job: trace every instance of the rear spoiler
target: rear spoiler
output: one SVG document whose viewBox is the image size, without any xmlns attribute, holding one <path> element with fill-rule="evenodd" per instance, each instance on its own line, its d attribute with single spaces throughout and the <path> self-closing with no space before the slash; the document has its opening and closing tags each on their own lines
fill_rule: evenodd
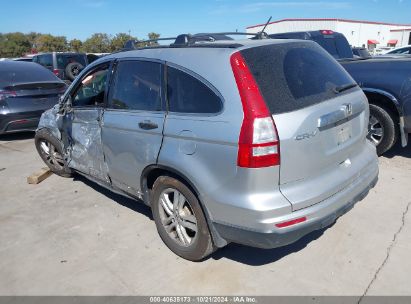
<svg viewBox="0 0 411 304">
<path fill-rule="evenodd" d="M 13 91 L 18 90 L 28 90 L 45 89 L 49 89 L 64 88 L 64 90 L 67 86 L 65 82 L 59 81 L 45 81 L 37 82 L 39 81 L 35 82 L 21 82 L 12 84 L 5 87 L 4 88 L 5 90 L 9 90 Z"/>
</svg>

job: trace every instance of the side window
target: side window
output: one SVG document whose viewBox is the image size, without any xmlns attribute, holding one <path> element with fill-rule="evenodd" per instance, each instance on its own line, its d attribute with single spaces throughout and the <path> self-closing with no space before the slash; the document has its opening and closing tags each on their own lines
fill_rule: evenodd
<svg viewBox="0 0 411 304">
<path fill-rule="evenodd" d="M 199 80 L 188 74 L 180 70 L 168 66 L 167 71 L 167 92 L 169 104 L 169 109 L 171 112 L 192 113 L 206 113 L 211 114 L 220 112 L 222 108 L 222 103 L 220 98 L 207 86 Z"/>
<path fill-rule="evenodd" d="M 51 68 L 53 67 L 53 63 L 52 56 L 51 54 L 46 54 L 44 55 L 40 55 L 36 56 L 36 58 L 35 62 L 40 64 L 44 66 L 44 67 Z"/>
<path fill-rule="evenodd" d="M 72 97 L 72 107 L 97 106 L 102 106 L 104 103 L 104 95 L 109 67 L 108 64 L 98 68 L 92 72 L 83 77 L 79 86 Z"/>
<path fill-rule="evenodd" d="M 114 86 L 110 93 L 110 107 L 116 109 L 140 110 L 145 111 L 162 111 L 161 96 L 161 64 L 147 61 L 120 61 L 117 66 L 116 70 L 116 74 L 114 78 Z"/>
</svg>

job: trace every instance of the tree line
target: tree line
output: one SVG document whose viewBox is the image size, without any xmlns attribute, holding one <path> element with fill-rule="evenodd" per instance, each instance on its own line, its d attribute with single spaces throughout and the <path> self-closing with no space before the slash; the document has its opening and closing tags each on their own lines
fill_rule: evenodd
<svg viewBox="0 0 411 304">
<path fill-rule="evenodd" d="M 114 35 L 109 35 L 105 33 L 96 33 L 83 41 L 75 38 L 69 41 L 65 36 L 54 36 L 50 34 L 45 34 L 33 32 L 26 34 L 19 32 L 15 32 L 13 33 L 0 33 L 0 58 L 3 57 L 10 58 L 23 56 L 30 53 L 58 51 L 68 51 L 94 53 L 110 53 L 121 49 L 126 41 L 133 39 L 138 41 L 137 37 L 134 37 L 126 33 L 118 33 Z M 160 35 L 156 33 L 152 32 L 148 34 L 148 39 L 157 39 Z"/>
</svg>

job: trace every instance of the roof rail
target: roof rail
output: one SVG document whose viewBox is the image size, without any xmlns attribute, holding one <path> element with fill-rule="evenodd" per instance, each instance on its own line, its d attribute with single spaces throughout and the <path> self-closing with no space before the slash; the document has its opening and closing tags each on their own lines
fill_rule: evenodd
<svg viewBox="0 0 411 304">
<path fill-rule="evenodd" d="M 187 34 L 181 34 L 176 37 L 162 38 L 138 41 L 140 40 L 129 40 L 126 42 L 122 51 L 133 50 L 147 47 L 151 48 L 154 46 L 149 43 L 161 41 L 173 40 L 175 41 L 168 46 L 171 47 L 185 47 L 192 46 L 199 42 L 213 42 L 219 40 L 235 40 L 228 36 L 234 35 L 249 36 L 255 36 L 251 39 L 264 39 L 269 37 L 265 32 L 252 33 L 238 32 L 218 32 L 214 33 L 209 33 Z M 145 46 L 138 46 L 140 45 L 147 45 Z M 160 47 L 165 47 L 163 46 L 157 46 Z"/>
<path fill-rule="evenodd" d="M 233 32 L 216 32 L 214 33 L 200 33 L 192 35 L 190 34 L 183 34 L 179 35 L 175 41 L 171 46 L 189 46 L 194 44 L 198 42 L 213 42 L 219 40 L 235 40 L 228 36 L 236 35 L 247 36 L 254 36 L 254 39 L 261 39 L 269 37 L 264 33 L 266 35 L 261 35 L 261 33 L 255 33 Z"/>
<path fill-rule="evenodd" d="M 145 40 L 140 41 L 135 39 L 129 40 L 124 44 L 124 46 L 123 50 L 131 50 L 139 48 L 138 45 L 139 44 L 146 44 L 146 45 L 153 42 L 163 41 L 170 40 L 176 40 L 177 37 L 170 37 L 166 38 L 160 38 Z"/>
</svg>

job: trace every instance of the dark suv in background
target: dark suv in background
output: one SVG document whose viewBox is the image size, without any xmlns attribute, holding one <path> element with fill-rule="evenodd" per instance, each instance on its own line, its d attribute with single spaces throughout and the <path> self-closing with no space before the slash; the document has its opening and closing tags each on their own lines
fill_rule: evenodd
<svg viewBox="0 0 411 304">
<path fill-rule="evenodd" d="M 52 71 L 55 75 L 66 82 L 72 82 L 75 78 L 88 63 L 87 55 L 83 53 L 65 52 L 52 52 L 50 53 L 44 53 L 37 55 L 33 57 L 33 62 L 40 64 Z"/>
</svg>

